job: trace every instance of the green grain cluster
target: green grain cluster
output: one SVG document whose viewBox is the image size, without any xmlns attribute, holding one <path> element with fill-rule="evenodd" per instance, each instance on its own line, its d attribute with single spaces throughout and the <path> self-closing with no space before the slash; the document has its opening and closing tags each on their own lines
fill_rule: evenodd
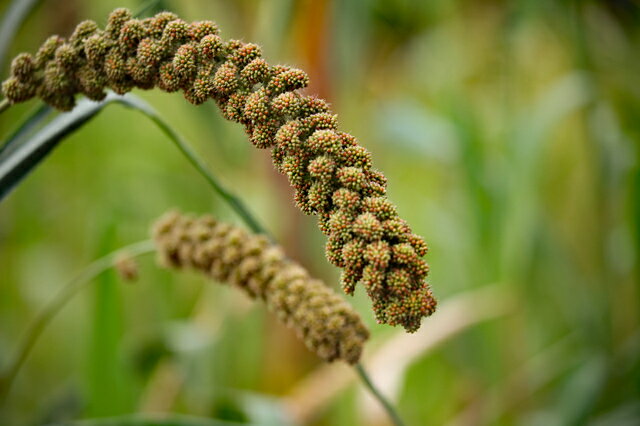
<svg viewBox="0 0 640 426">
<path fill-rule="evenodd" d="M 193 217 L 171 212 L 159 219 L 154 227 L 154 238 L 162 264 L 167 267 L 195 269 L 220 282 L 229 283 L 240 288 L 253 298 L 264 300 L 269 309 L 276 314 L 281 321 L 294 330 L 310 350 L 326 361 L 341 359 L 353 365 L 359 360 L 365 341 L 369 338 L 369 333 L 357 312 L 337 294 L 319 280 L 311 278 L 306 270 L 286 257 L 280 248 L 270 243 L 266 237 L 252 234 L 233 225 L 218 222 L 211 216 Z"/>
<path fill-rule="evenodd" d="M 49 38 L 35 55 L 22 54 L 13 60 L 11 77 L 2 84 L 4 95 L 14 104 L 36 96 L 60 110 L 72 109 L 75 95 L 82 94 L 94 100 L 102 100 L 108 87 L 118 93 L 125 93 L 134 88 L 149 89 L 156 87 L 168 92 L 181 90 L 188 101 L 197 105 L 211 98 L 218 104 L 224 117 L 244 126 L 251 142 L 258 148 L 270 148 L 276 169 L 288 177 L 295 190 L 295 202 L 304 213 L 318 215 L 320 228 L 327 237 L 326 255 L 333 264 L 343 269 L 342 287 L 350 295 L 358 283 L 364 286 L 373 303 L 373 309 L 378 322 L 404 326 L 410 333 L 418 329 L 422 318 L 434 312 L 436 304 L 426 280 L 429 268 L 422 258 L 427 253 L 427 245 L 398 215 L 395 207 L 386 197 L 386 180 L 383 174 L 373 168 L 370 153 L 352 136 L 338 130 L 337 118 L 324 100 L 298 93 L 308 84 L 308 77 L 303 71 L 285 66 L 271 66 L 265 62 L 257 45 L 236 40 L 225 41 L 219 36 L 217 26 L 209 21 L 187 23 L 168 11 L 146 19 L 133 19 L 126 9 L 118 9 L 111 14 L 103 31 L 92 21 L 81 22 L 68 40 L 55 36 Z"/>
</svg>

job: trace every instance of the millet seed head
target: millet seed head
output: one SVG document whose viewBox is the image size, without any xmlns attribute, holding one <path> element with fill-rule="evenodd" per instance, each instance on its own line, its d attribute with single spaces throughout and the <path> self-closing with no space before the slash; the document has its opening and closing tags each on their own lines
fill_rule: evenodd
<svg viewBox="0 0 640 426">
<path fill-rule="evenodd" d="M 161 264 L 166 267 L 194 269 L 216 280 L 229 283 L 243 290 L 251 297 L 264 300 L 270 310 L 302 339 L 308 348 L 326 361 L 341 359 L 353 365 L 359 360 L 365 342 L 370 334 L 355 310 L 321 281 L 311 278 L 306 270 L 294 262 L 286 258 L 280 248 L 272 244 L 263 236 L 251 234 L 240 228 L 217 221 L 210 216 L 193 217 L 171 212 L 159 219 L 154 226 L 153 234 Z"/>
<path fill-rule="evenodd" d="M 68 40 L 55 35 L 46 40 L 35 55 L 21 54 L 13 62 L 9 78 L 2 83 L 2 92 L 12 104 L 38 97 L 59 110 L 70 110 L 74 105 L 76 96 L 82 94 L 94 100 L 103 99 L 107 89 L 123 94 L 135 88 L 149 89 L 156 87 L 168 92 L 181 90 L 189 103 L 200 104 L 212 98 L 219 106 L 224 117 L 243 125 L 250 141 L 258 148 L 270 149 L 275 167 L 288 178 L 295 191 L 294 202 L 305 214 L 318 214 L 320 230 L 328 237 L 327 256 L 332 263 L 343 269 L 343 289 L 351 295 L 358 283 L 363 283 L 372 301 L 377 321 L 393 325 L 401 325 L 409 331 L 418 330 L 422 318 L 434 312 L 436 303 L 426 282 L 428 267 L 422 258 L 427 253 L 427 245 L 398 215 L 396 207 L 386 198 L 386 177 L 372 167 L 371 155 L 353 136 L 338 130 L 338 121 L 326 101 L 298 92 L 309 84 L 308 76 L 301 70 L 281 65 L 270 66 L 261 56 L 261 50 L 257 45 L 236 40 L 224 42 L 215 23 L 208 21 L 187 23 L 168 11 L 146 19 L 134 19 L 126 9 L 118 9 L 111 13 L 104 31 L 91 21 L 81 22 Z M 218 260 L 210 267 L 225 277 L 228 272 Z"/>
</svg>

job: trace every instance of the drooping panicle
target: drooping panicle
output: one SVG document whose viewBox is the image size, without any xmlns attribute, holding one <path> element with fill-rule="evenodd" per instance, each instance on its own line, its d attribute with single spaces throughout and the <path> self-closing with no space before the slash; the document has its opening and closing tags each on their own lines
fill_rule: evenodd
<svg viewBox="0 0 640 426">
<path fill-rule="evenodd" d="M 243 290 L 253 298 L 264 300 L 269 309 L 273 312 L 303 340 L 308 348 L 326 361 L 341 359 L 352 364 L 358 361 L 369 334 L 357 312 L 338 295 L 319 280 L 311 278 L 306 270 L 286 257 L 280 248 L 270 243 L 264 236 L 254 235 L 240 228 L 224 223 L 220 223 L 210 216 L 193 217 L 171 212 L 159 219 L 154 226 L 154 238 L 162 265 L 175 268 L 189 268 L 197 270 L 218 281 L 230 283 Z"/>
<path fill-rule="evenodd" d="M 11 75 L 2 85 L 4 94 L 13 104 L 37 97 L 62 111 L 73 108 L 75 95 L 82 94 L 94 100 L 102 100 L 108 87 L 118 93 L 125 93 L 134 88 L 149 89 L 156 87 L 168 92 L 180 90 L 189 102 L 197 104 L 214 99 L 225 118 L 243 124 L 251 142 L 259 149 L 270 149 L 275 167 L 288 178 L 295 190 L 294 201 L 304 213 L 318 215 L 320 229 L 328 238 L 326 249 L 327 258 L 335 265 L 343 269 L 342 288 L 350 295 L 361 282 L 372 301 L 377 322 L 404 326 L 410 333 L 418 329 L 422 318 L 434 312 L 436 304 L 426 280 L 428 266 L 422 258 L 427 252 L 427 245 L 398 215 L 396 208 L 386 197 L 386 178 L 373 167 L 370 153 L 352 136 L 338 130 L 337 119 L 325 101 L 298 92 L 308 84 L 308 77 L 303 71 L 280 65 L 272 66 L 265 62 L 258 46 L 236 40 L 224 41 L 214 23 L 207 21 L 187 23 L 168 11 L 143 20 L 133 19 L 126 9 L 118 9 L 110 15 L 106 28 L 102 30 L 89 20 L 81 23 L 68 41 L 55 35 L 46 41 L 35 56 L 21 54 L 13 61 Z"/>
</svg>

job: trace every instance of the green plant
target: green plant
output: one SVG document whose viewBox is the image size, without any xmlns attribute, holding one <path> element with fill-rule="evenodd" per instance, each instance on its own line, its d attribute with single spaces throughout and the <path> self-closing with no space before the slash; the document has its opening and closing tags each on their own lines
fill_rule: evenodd
<svg viewBox="0 0 640 426">
<path fill-rule="evenodd" d="M 475 424 L 640 424 L 638 379 L 640 375 L 640 190 L 640 93 L 637 82 L 640 71 L 640 3 L 627 0 L 578 2 L 413 2 L 406 0 L 321 1 L 263 0 L 163 0 L 147 16 L 169 9 L 185 20 L 214 19 L 224 37 L 258 42 L 270 64 L 284 63 L 308 71 L 310 85 L 299 93 L 320 95 L 339 116 L 339 129 L 357 136 L 389 180 L 388 195 L 415 232 L 428 237 L 431 280 L 439 296 L 438 312 L 415 333 L 407 335 L 401 327 L 376 326 L 363 286 L 347 299 L 371 330 L 361 361 L 373 382 L 410 425 Z M 213 99 L 196 108 L 177 93 L 135 89 L 123 96 L 111 93 L 100 103 L 79 97 L 73 110 L 65 114 L 36 99 L 18 105 L 1 104 L 0 195 L 0 387 L 41 314 L 86 264 L 147 235 L 150 221 L 169 208 L 205 213 L 268 235 L 306 268 L 336 290 L 340 271 L 323 258 L 324 237 L 316 228 L 316 217 L 299 215 L 287 179 L 271 169 L 270 150 L 253 149 L 240 125 L 225 121 Z M 388 421 L 377 401 L 369 400 L 355 369 L 344 362 L 324 363 L 267 313 L 265 304 L 252 301 L 234 287 L 208 284 L 201 274 L 158 269 L 149 255 L 138 259 L 140 280 L 123 284 L 112 269 L 85 283 L 46 326 L 17 375 L 0 413 L 0 424 L 217 424 L 219 420 L 283 426 L 286 417 L 304 425 L 383 424 Z M 33 52 L 50 34 L 70 35 L 77 21 L 91 18 L 103 28 L 108 12 L 126 3 L 109 0 L 79 2 L 8 0 L 0 5 L 0 82 L 8 77 L 10 60 L 20 52 Z M 171 142 L 177 133 L 190 141 L 188 151 L 208 180 L 202 179 Z M 153 105 L 151 119 L 132 104 Z M 148 0 L 127 0 L 132 11 Z M 507 310 L 504 295 L 514 303 Z"/>
<path fill-rule="evenodd" d="M 128 11 L 120 9 L 111 14 L 106 30 L 101 32 L 91 20 L 80 24 L 68 41 L 56 36 L 49 38 L 34 57 L 24 53 L 12 60 L 11 75 L 1 86 L 7 99 L 1 105 L 0 111 L 36 96 L 59 110 L 71 110 L 79 93 L 99 102 L 106 99 L 105 86 L 123 94 L 133 87 L 148 89 L 156 85 L 167 91 L 183 89 L 186 98 L 197 105 L 212 97 L 218 101 L 226 118 L 243 123 L 256 147 L 274 147 L 274 160 L 281 171 L 287 173 L 297 192 L 297 202 L 304 212 L 321 215 L 321 229 L 331 237 L 326 252 L 332 263 L 345 268 L 343 287 L 348 294 L 361 279 L 373 300 L 377 321 L 402 325 L 411 332 L 418 329 L 422 317 L 431 313 L 436 305 L 424 280 L 429 268 L 420 257 L 426 254 L 426 244 L 398 217 L 394 206 L 385 198 L 384 177 L 371 168 L 370 154 L 350 136 L 339 132 L 325 102 L 296 92 L 308 82 L 304 72 L 283 67 L 270 67 L 260 58 L 257 46 L 234 41 L 222 43 L 212 22 L 185 23 L 167 12 L 144 20 L 132 19 Z M 341 358 L 353 364 L 358 361 L 369 332 L 348 305 L 290 261 L 263 239 L 217 225 L 210 219 L 201 219 L 194 238 L 191 220 L 174 215 L 157 226 L 156 241 L 169 264 L 204 267 L 202 254 L 220 268 L 204 268 L 214 278 L 234 281 L 265 300 L 321 358 L 329 361 Z M 90 108 L 43 133 L 44 139 L 29 146 L 13 146 L 24 129 L 20 129 L 4 148 L 2 184 L 4 194 L 68 134 L 98 113 L 105 103 Z M 39 319 L 2 383 L 3 398 L 43 327 L 75 292 L 77 287 L 69 286 Z M 355 369 L 398 425 L 402 421 L 372 383 L 360 364 Z M 209 182 L 234 206 L 254 229 L 259 230 L 257 222 L 205 172 Z M 171 137 L 199 170 L 204 168 L 170 130 Z M 134 102 L 134 106 L 158 122 L 153 113 Z M 37 124 L 48 112 L 34 114 L 33 123 Z M 202 246 L 195 245 L 207 234 L 212 239 Z M 210 247 L 224 243 L 220 253 Z M 116 267 L 123 262 L 115 258 Z M 201 257 L 188 257 L 196 252 Z"/>
</svg>

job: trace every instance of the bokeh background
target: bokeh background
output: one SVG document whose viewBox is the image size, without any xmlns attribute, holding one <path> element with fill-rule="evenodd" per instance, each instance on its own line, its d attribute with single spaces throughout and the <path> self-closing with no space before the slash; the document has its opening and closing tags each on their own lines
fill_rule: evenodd
<svg viewBox="0 0 640 426">
<path fill-rule="evenodd" d="M 208 19 L 218 22 L 224 37 L 258 42 L 270 63 L 284 63 L 305 69 L 312 79 L 308 91 L 331 101 L 342 129 L 357 136 L 389 180 L 389 194 L 402 215 L 429 243 L 430 280 L 441 310 L 423 323 L 421 331 L 407 339 L 401 330 L 376 325 L 362 290 L 351 300 L 373 331 L 364 362 L 382 391 L 390 396 L 409 425 L 640 425 L 640 187 L 640 4 L 632 0 L 591 1 L 229 0 L 166 0 L 160 4 L 188 21 Z M 140 278 L 128 284 L 111 271 L 100 276 L 70 301 L 48 325 L 20 372 L 0 412 L 2 424 L 44 424 L 145 413 L 185 414 L 173 424 L 207 424 L 201 418 L 258 424 L 383 425 L 389 422 L 345 365 L 325 366 L 267 312 L 234 289 L 205 281 L 197 275 L 160 270 L 150 255 L 139 259 Z M 150 223 L 169 208 L 212 214 L 235 223 L 240 221 L 154 125 L 138 113 L 113 104 L 63 142 L 19 187 L 0 203 L 0 370 L 7 366 L 32 320 L 64 284 L 91 261 L 124 245 L 147 238 Z M 251 147 L 239 125 L 223 120 L 212 101 L 195 108 L 178 94 L 138 91 L 205 159 L 213 173 L 242 199 L 292 256 L 337 289 L 339 272 L 324 259 L 323 238 L 312 217 L 305 217 L 295 208 L 287 181 L 273 170 L 268 153 Z M 129 1 L 36 0 L 2 58 L 1 76 L 7 76 L 9 58 L 22 51 L 34 52 L 49 34 L 69 35 L 77 22 L 89 18 L 103 25 L 110 10 L 122 5 L 136 11 L 143 2 Z M 4 139 L 39 105 L 33 101 L 0 114 L 0 133 Z M 9 10 L 9 0 L 0 3 L 0 14 Z"/>
</svg>

